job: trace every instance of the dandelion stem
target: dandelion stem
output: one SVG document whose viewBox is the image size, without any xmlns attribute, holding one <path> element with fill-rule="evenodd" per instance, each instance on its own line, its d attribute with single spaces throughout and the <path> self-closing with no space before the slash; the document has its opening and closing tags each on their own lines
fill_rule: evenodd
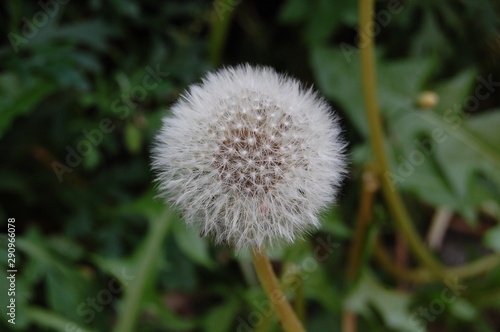
<svg viewBox="0 0 500 332">
<path fill-rule="evenodd" d="M 374 199 L 379 187 L 379 183 L 374 173 L 368 169 L 363 174 L 363 178 L 361 198 L 359 206 L 354 238 L 350 246 L 348 264 L 346 275 L 346 281 L 350 284 L 357 278 L 363 255 L 363 246 L 366 241 L 366 235 L 367 229 L 372 219 L 373 211 L 373 205 Z M 355 313 L 349 310 L 345 309 L 342 316 L 342 332 L 355 332 L 357 329 L 357 318 Z"/>
<path fill-rule="evenodd" d="M 398 193 L 389 181 L 390 179 L 386 176 L 390 170 L 387 155 L 385 150 L 381 117 L 377 105 L 376 79 L 374 49 L 374 33 L 373 29 L 374 5 L 374 0 L 360 0 L 359 4 L 360 16 L 359 25 L 361 66 L 363 91 L 365 102 L 365 109 L 370 131 L 370 140 L 375 157 L 384 196 L 386 201 L 393 216 L 397 227 L 408 243 L 412 251 L 419 262 L 428 268 L 430 272 L 443 281 L 449 277 L 442 265 L 433 257 L 422 242 L 418 235 L 406 210 L 401 198 Z"/>
<path fill-rule="evenodd" d="M 274 306 L 278 316 L 285 331 L 290 332 L 305 332 L 304 328 L 292 309 L 283 292 L 278 283 L 276 276 L 273 271 L 271 264 L 263 248 L 261 249 L 253 248 L 252 253 L 252 259 L 258 276 L 262 286 L 268 297 Z"/>
</svg>

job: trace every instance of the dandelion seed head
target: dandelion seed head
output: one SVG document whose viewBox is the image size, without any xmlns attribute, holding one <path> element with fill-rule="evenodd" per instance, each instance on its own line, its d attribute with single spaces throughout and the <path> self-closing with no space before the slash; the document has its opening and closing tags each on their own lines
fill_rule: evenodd
<svg viewBox="0 0 500 332">
<path fill-rule="evenodd" d="M 158 186 L 161 194 L 181 210 L 187 223 L 199 227 L 202 233 L 213 236 L 218 243 L 226 243 L 239 249 L 272 245 L 282 242 L 292 242 L 319 226 L 318 214 L 334 201 L 335 195 L 346 171 L 344 155 L 345 144 L 341 138 L 338 123 L 329 106 L 312 89 L 306 90 L 295 80 L 279 74 L 270 68 L 245 65 L 209 73 L 200 84 L 191 86 L 186 93 L 172 108 L 172 116 L 165 118 L 153 150 L 153 168 L 157 174 Z"/>
</svg>

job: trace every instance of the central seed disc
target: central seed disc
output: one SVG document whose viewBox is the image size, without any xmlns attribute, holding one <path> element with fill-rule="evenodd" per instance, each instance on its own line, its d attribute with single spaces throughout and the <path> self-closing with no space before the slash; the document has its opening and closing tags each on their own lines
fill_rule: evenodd
<svg viewBox="0 0 500 332">
<path fill-rule="evenodd" d="M 231 189 L 241 193 L 252 195 L 267 193 L 273 186 L 281 180 L 291 163 L 291 151 L 297 145 L 284 138 L 292 125 L 291 117 L 277 107 L 269 106 L 265 109 L 260 107 L 250 111 L 237 110 L 231 109 L 222 114 L 219 119 L 224 125 L 219 125 L 222 130 L 218 129 L 217 151 L 214 155 L 212 166 L 216 169 L 220 180 L 223 184 Z"/>
</svg>

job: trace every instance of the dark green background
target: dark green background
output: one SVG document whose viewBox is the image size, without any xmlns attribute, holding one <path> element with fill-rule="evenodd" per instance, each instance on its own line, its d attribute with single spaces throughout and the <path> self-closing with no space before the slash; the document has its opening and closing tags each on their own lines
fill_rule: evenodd
<svg viewBox="0 0 500 332">
<path fill-rule="evenodd" d="M 344 280 L 349 245 L 359 200 L 362 170 L 372 160 L 360 81 L 359 51 L 356 47 L 358 15 L 356 1 L 301 0 L 275 1 L 118 1 L 9 1 L 0 4 L 1 45 L 0 52 L 0 208 L 2 253 L 6 247 L 7 218 L 16 217 L 17 251 L 17 325 L 6 324 L 5 305 L 7 298 L 4 281 L 1 286 L 2 331 L 111 331 L 119 318 L 124 297 L 142 280 L 145 287 L 138 302 L 138 323 L 133 331 L 236 331 L 240 319 L 246 320 L 264 298 L 246 258 L 236 257 L 229 248 L 215 247 L 186 226 L 156 198 L 149 165 L 151 141 L 169 107 L 186 87 L 214 68 L 242 63 L 270 65 L 321 91 L 341 116 L 344 135 L 349 142 L 350 178 L 344 183 L 337 206 L 323 216 L 323 229 L 293 247 L 271 252 L 279 270 L 292 263 L 302 268 L 308 331 L 339 331 L 342 306 L 348 306 L 358 313 L 359 331 L 419 331 L 411 317 L 422 319 L 418 308 L 427 308 L 440 299 L 444 284 L 410 285 L 394 278 L 369 258 L 373 237 L 378 233 L 392 252 L 395 248 L 393 223 L 382 198 L 375 202 L 375 218 L 364 248 L 361 277 L 350 287 Z M 499 1 L 428 1 L 376 2 L 378 95 L 396 187 L 402 192 L 415 225 L 424 237 L 435 210 L 446 206 L 453 212 L 453 225 L 437 255 L 445 264 L 459 264 L 500 249 L 500 74 Z M 430 320 L 426 330 L 491 332 L 500 330 L 500 268 L 467 281 L 467 289 Z M 331 236 L 336 245 L 332 253 L 308 272 L 307 263 L 313 256 L 317 241 Z M 171 223 L 162 246 L 156 251 L 143 250 L 161 221 Z M 439 101 L 429 109 L 421 107 L 423 91 L 437 92 Z M 280 331 L 276 319 L 271 319 L 257 331 Z M 100 297 L 106 303 L 93 308 L 87 299 Z M 447 138 L 432 142 L 432 132 L 437 129 Z M 6 257 L 2 254 L 0 276 L 5 281 Z M 154 261 L 147 273 L 140 269 L 144 261 Z M 150 80 L 151 70 L 160 73 Z M 483 80 L 494 82 L 485 87 Z"/>
</svg>

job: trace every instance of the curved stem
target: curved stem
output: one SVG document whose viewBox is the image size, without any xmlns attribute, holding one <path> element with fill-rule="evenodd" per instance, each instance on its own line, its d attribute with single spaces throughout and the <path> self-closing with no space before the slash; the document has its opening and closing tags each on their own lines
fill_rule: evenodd
<svg viewBox="0 0 500 332">
<path fill-rule="evenodd" d="M 375 257 L 382 267 L 397 278 L 417 283 L 423 283 L 432 281 L 436 279 L 435 275 L 431 274 L 428 270 L 420 268 L 412 269 L 401 269 L 394 265 L 393 260 L 386 251 L 381 242 L 377 237 L 373 248 L 373 252 Z M 468 263 L 458 266 L 446 268 L 446 272 L 451 276 L 462 279 L 469 279 L 485 273 L 494 268 L 500 265 L 500 254 L 496 253 L 478 259 Z"/>
<path fill-rule="evenodd" d="M 386 175 L 390 172 L 389 164 L 384 144 L 382 124 L 377 104 L 374 47 L 373 16 L 374 16 L 374 0 L 360 0 L 359 6 L 360 10 L 359 30 L 360 38 L 360 52 L 363 92 L 365 100 L 365 109 L 370 131 L 370 140 L 375 157 L 383 192 L 385 199 L 394 218 L 396 226 L 407 241 L 414 254 L 421 264 L 425 266 L 437 277 L 441 279 L 447 279 L 448 275 L 442 266 L 430 253 L 422 242 L 415 229 L 400 197 L 389 181 L 390 180 Z"/>
<path fill-rule="evenodd" d="M 423 283 L 428 282 L 433 280 L 432 276 L 427 270 L 423 269 L 402 269 L 395 265 L 393 260 L 386 251 L 383 246 L 379 238 L 377 238 L 374 243 L 373 252 L 375 258 L 382 267 L 388 272 L 394 276 L 398 279 L 412 282 L 417 283 Z"/>
<path fill-rule="evenodd" d="M 276 276 L 273 271 L 269 260 L 264 250 L 255 248 L 252 251 L 252 259 L 258 276 L 263 288 L 274 307 L 285 331 L 290 332 L 305 332 L 305 330 L 301 323 L 296 316 L 285 296 L 278 283 Z"/>
<path fill-rule="evenodd" d="M 466 264 L 448 268 L 449 274 L 457 277 L 466 279 L 474 277 L 478 275 L 483 274 L 496 267 L 500 266 L 500 253 L 494 253 Z"/>
</svg>

